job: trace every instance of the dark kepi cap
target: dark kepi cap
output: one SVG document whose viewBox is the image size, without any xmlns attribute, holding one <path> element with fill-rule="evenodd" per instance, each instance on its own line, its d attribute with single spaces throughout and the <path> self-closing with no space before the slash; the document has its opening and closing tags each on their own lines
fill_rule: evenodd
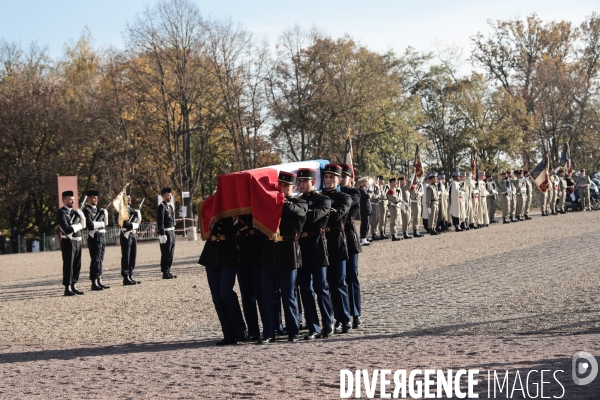
<svg viewBox="0 0 600 400">
<path fill-rule="evenodd" d="M 404 176 L 400 176 L 398 179 L 399 180 L 401 181 L 406 179 L 405 178 Z"/>
<path fill-rule="evenodd" d="M 162 188 L 161 191 L 161 195 L 164 195 L 166 193 L 171 193 L 171 191 L 172 193 L 171 188 L 165 187 L 167 188 Z"/>
<path fill-rule="evenodd" d="M 453 172 L 451 172 L 451 177 L 457 177 L 459 176 L 459 172 L 455 171 Z"/>
<path fill-rule="evenodd" d="M 309 179 L 316 180 L 317 175 L 317 171 L 316 169 L 304 168 L 300 168 L 298 171 L 297 175 L 297 179 Z"/>
<path fill-rule="evenodd" d="M 437 173 L 435 172 L 431 172 L 428 177 L 429 179 L 434 178 L 438 177 L 437 176 Z"/>
<path fill-rule="evenodd" d="M 383 175 L 378 175 L 377 178 L 379 180 L 384 180 L 384 179 Z"/>
<path fill-rule="evenodd" d="M 335 164 L 326 164 L 324 168 L 324 173 L 328 173 L 333 174 L 337 176 L 341 176 L 342 169 L 339 165 Z"/>
<path fill-rule="evenodd" d="M 526 175 L 530 174 L 529 173 L 529 170 L 525 170 L 522 172 Z"/>
<path fill-rule="evenodd" d="M 99 194 L 100 193 L 96 190 L 88 190 L 86 193 L 87 196 L 98 196 Z"/>
<path fill-rule="evenodd" d="M 395 182 L 396 180 L 396 178 L 395 177 L 391 177 L 389 180 L 389 182 Z"/>
<path fill-rule="evenodd" d="M 62 193 L 62 197 L 67 197 L 71 196 L 70 197 L 74 196 L 74 192 L 69 190 L 70 191 L 63 191 Z"/>
<path fill-rule="evenodd" d="M 338 164 L 338 165 L 341 169 L 341 173 L 351 177 L 354 177 L 354 170 L 352 165 L 346 164 Z"/>
<path fill-rule="evenodd" d="M 278 177 L 278 182 L 285 183 L 285 184 L 294 185 L 296 180 L 296 174 L 291 173 L 283 171 L 280 171 Z"/>
</svg>

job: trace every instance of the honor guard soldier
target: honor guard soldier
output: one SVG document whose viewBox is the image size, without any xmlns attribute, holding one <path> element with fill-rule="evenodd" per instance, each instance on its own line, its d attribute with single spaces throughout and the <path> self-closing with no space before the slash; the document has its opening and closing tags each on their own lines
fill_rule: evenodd
<svg viewBox="0 0 600 400">
<path fill-rule="evenodd" d="M 509 213 L 510 221 L 513 222 L 518 222 L 515 218 L 516 206 L 516 193 L 515 186 L 511 171 L 509 169 L 507 172 L 508 183 L 511 189 L 511 193 L 509 197 Z"/>
<path fill-rule="evenodd" d="M 334 328 L 331 313 L 331 302 L 327 278 L 328 252 L 325 231 L 330 213 L 331 201 L 328 197 L 317 193 L 314 187 L 318 170 L 305 168 L 300 168 L 297 173 L 298 185 L 302 194 L 300 198 L 307 202 L 308 208 L 305 221 L 299 241 L 303 266 L 298 271 L 298 279 L 305 317 L 309 332 L 304 339 L 313 339 L 317 337 L 329 337 L 334 333 Z M 314 296 L 316 291 L 323 327 L 321 332 Z"/>
<path fill-rule="evenodd" d="M 401 204 L 399 204 L 399 209 L 401 217 L 402 225 L 403 239 L 411 239 L 414 237 L 410 235 L 409 236 L 408 232 L 411 225 L 411 220 L 410 193 L 411 183 L 406 181 L 404 175 L 399 178 L 399 188 L 401 196 Z"/>
<path fill-rule="evenodd" d="M 368 230 L 369 226 L 369 221 L 372 214 L 372 210 L 370 201 L 373 194 L 372 190 L 368 186 L 368 177 L 360 177 L 359 181 L 360 203 L 360 220 L 361 218 L 360 231 L 361 245 L 367 246 L 370 244 L 367 239 Z"/>
<path fill-rule="evenodd" d="M 446 182 L 444 174 L 438 174 L 437 178 L 438 182 L 436 184 L 439 196 L 438 209 L 438 217 L 437 228 L 440 232 L 444 231 L 448 231 L 448 192 L 446 188 Z"/>
<path fill-rule="evenodd" d="M 410 200 L 412 221 L 413 233 L 413 237 L 423 237 L 423 235 L 418 232 L 419 219 L 421 216 L 421 206 L 423 193 L 423 189 L 421 181 L 415 176 L 411 184 L 410 191 Z"/>
<path fill-rule="evenodd" d="M 385 184 L 385 181 L 382 175 L 381 175 L 377 177 L 378 179 L 378 187 L 380 194 L 379 212 L 378 225 L 379 234 L 380 239 L 389 239 L 385 233 L 387 222 L 388 206 L 387 193 L 389 188 L 389 184 Z"/>
<path fill-rule="evenodd" d="M 558 178 L 555 171 L 553 169 L 550 173 L 550 186 L 548 191 L 550 198 L 549 204 L 550 210 L 551 215 L 559 215 L 556 211 L 556 206 L 558 195 L 558 187 L 559 185 Z"/>
<path fill-rule="evenodd" d="M 565 172 L 563 167 L 560 167 L 558 171 L 558 194 L 559 200 L 558 209 L 558 213 L 562 214 L 566 214 L 565 205 L 566 199 L 567 183 L 565 177 Z"/>
<path fill-rule="evenodd" d="M 592 182 L 589 176 L 587 176 L 585 169 L 581 169 L 579 176 L 575 176 L 575 185 L 579 190 L 581 206 L 582 211 L 591 211 L 590 200 L 590 191 L 589 187 Z"/>
<path fill-rule="evenodd" d="M 524 221 L 524 207 L 526 199 L 526 194 L 527 190 L 525 180 L 522 176 L 522 170 L 515 170 L 515 178 L 513 181 L 513 186 L 515 187 L 516 205 L 516 212 L 515 217 L 517 221 Z"/>
<path fill-rule="evenodd" d="M 85 193 L 88 197 L 88 204 L 83 211 L 88 229 L 88 235 L 87 242 L 91 260 L 90 265 L 90 280 L 92 281 L 91 290 L 98 291 L 110 288 L 102 283 L 102 278 L 103 262 L 106 246 L 105 229 L 108 223 L 108 214 L 107 210 L 97 208 L 99 194 L 97 190 L 90 190 Z"/>
<path fill-rule="evenodd" d="M 345 231 L 345 224 L 353 201 L 350 196 L 337 190 L 341 176 L 341 168 L 335 164 L 326 164 L 324 170 L 324 182 L 325 188 L 322 192 L 323 195 L 329 197 L 331 201 L 331 206 L 325 234 L 327 244 L 329 264 L 327 270 L 327 278 L 330 290 L 331 300 L 336 321 L 336 328 L 341 328 L 342 333 L 348 333 L 352 328 L 346 278 L 346 262 L 348 258 L 348 252 Z"/>
<path fill-rule="evenodd" d="M 426 232 L 430 232 L 428 220 L 429 216 L 428 213 L 427 196 L 426 197 L 427 189 L 428 185 L 429 187 L 430 181 L 430 176 L 426 174 L 423 180 L 423 193 L 421 199 L 421 215 L 424 228 Z"/>
<path fill-rule="evenodd" d="M 486 179 L 487 201 L 487 209 L 490 223 L 495 223 L 499 222 L 495 220 L 496 204 L 496 195 L 498 195 L 497 186 L 493 179 L 492 174 L 486 174 Z"/>
<path fill-rule="evenodd" d="M 502 216 L 504 224 L 510 223 L 509 215 L 512 192 L 512 186 L 508 177 L 507 172 L 501 172 L 501 179 L 498 185 L 500 189 L 500 193 L 502 206 Z"/>
<path fill-rule="evenodd" d="M 86 222 L 85 217 L 82 211 L 73 209 L 74 203 L 74 195 L 73 191 L 63 191 L 62 196 L 63 206 L 57 212 L 57 221 L 62 234 L 61 249 L 63 264 L 63 284 L 65 287 L 64 296 L 72 296 L 76 294 L 83 295 L 83 292 L 77 289 L 76 284 L 78 282 L 81 269 L 81 230 L 86 227 Z"/>
<path fill-rule="evenodd" d="M 363 210 L 360 202 L 362 193 L 356 189 L 351 187 L 352 179 L 354 175 L 354 171 L 352 165 L 342 164 L 338 164 L 341 168 L 341 179 L 340 183 L 341 191 L 351 197 L 352 203 L 349 214 L 346 220 L 345 227 L 346 238 L 348 249 L 348 259 L 346 265 L 346 283 L 348 287 L 348 294 L 350 310 L 350 314 L 353 319 L 353 328 L 357 328 L 363 324 L 360 318 L 361 312 L 361 305 L 360 284 L 358 278 L 358 254 L 362 252 L 362 247 L 355 229 L 354 220 L 361 215 L 361 227 L 362 225 L 362 214 Z M 356 201 L 358 196 L 359 202 Z"/>
<path fill-rule="evenodd" d="M 489 227 L 489 217 L 487 207 L 487 200 L 488 196 L 487 187 L 485 180 L 485 171 L 478 171 L 478 178 L 476 182 L 476 188 L 479 192 L 479 204 L 478 211 L 477 222 L 480 227 Z"/>
<path fill-rule="evenodd" d="M 264 327 L 265 323 L 261 278 L 261 258 L 264 246 L 267 240 L 267 236 L 253 226 L 253 218 L 251 214 L 245 214 L 238 217 L 237 223 L 238 229 L 236 239 L 236 243 L 239 250 L 239 267 L 237 273 L 238 282 L 241 298 L 242 308 L 248 330 L 249 340 L 256 341 L 260 340 L 259 319 L 258 312 L 260 311 Z"/>
<path fill-rule="evenodd" d="M 379 219 L 379 208 L 381 201 L 381 190 L 379 184 L 373 184 L 372 189 L 373 193 L 370 200 L 371 206 L 372 214 L 370 218 L 371 234 L 371 240 L 373 241 L 382 239 L 377 234 L 378 230 L 377 230 Z"/>
<path fill-rule="evenodd" d="M 525 220 L 529 220 L 533 219 L 529 216 L 529 211 L 531 206 L 533 193 L 533 183 L 530 177 L 529 172 L 528 170 L 524 170 L 523 175 L 525 179 L 526 194 L 526 198 L 524 208 L 524 218 Z"/>
<path fill-rule="evenodd" d="M 439 204 L 439 193 L 437 187 L 437 174 L 432 172 L 429 176 L 429 183 L 426 190 L 426 204 L 428 209 L 427 212 L 428 216 L 429 232 L 432 235 L 439 235 L 440 233 L 437 229 L 438 206 Z"/>
<path fill-rule="evenodd" d="M 452 224 L 455 228 L 455 231 L 458 232 L 462 231 L 461 224 L 462 215 L 461 200 L 461 196 L 463 196 L 462 187 L 460 180 L 459 172 L 451 172 L 452 181 L 449 190 L 449 207 L 450 213 L 452 220 Z"/>
<path fill-rule="evenodd" d="M 205 267 L 209 287 L 213 303 L 225 338 L 215 343 L 220 346 L 236 344 L 240 341 L 247 340 L 246 326 L 241 311 L 237 295 L 234 288 L 239 259 L 235 238 L 237 231 L 237 216 L 222 218 L 214 223 L 211 228 L 211 236 L 206 242 L 198 262 Z M 170 198 L 163 196 L 167 202 Z M 169 206 L 169 204 L 161 203 L 161 205 Z"/>
<path fill-rule="evenodd" d="M 157 228 L 159 239 L 161 254 L 161 271 L 163 275 L 163 279 L 172 279 L 178 277 L 170 272 L 173 260 L 175 244 L 175 216 L 173 208 L 170 203 L 172 197 L 171 188 L 163 188 L 161 191 L 161 195 L 164 201 L 159 204 L 157 211 Z"/>
<path fill-rule="evenodd" d="M 392 236 L 392 241 L 398 241 L 402 239 L 397 236 L 397 227 L 400 209 L 402 201 L 402 196 L 399 189 L 397 187 L 397 182 L 395 177 L 389 178 L 390 187 L 387 192 L 387 197 L 390 214 L 390 232 Z"/>
<path fill-rule="evenodd" d="M 123 285 L 134 285 L 139 284 L 142 282 L 134 280 L 132 276 L 136 265 L 137 243 L 137 238 L 136 233 L 142 220 L 141 215 L 141 209 L 133 210 L 131 207 L 131 195 L 129 191 L 127 191 L 127 210 L 130 217 L 129 220 L 123 222 L 120 234 L 121 258 L 121 274 L 123 278 Z"/>
<path fill-rule="evenodd" d="M 473 177 L 474 173 L 472 171 L 465 173 L 464 188 L 466 195 L 466 211 L 467 215 L 466 222 L 468 229 L 480 229 L 476 221 L 477 219 L 478 209 L 475 208 L 479 206 L 479 195 L 478 190 L 476 193 L 476 186 L 474 181 L 473 183 Z"/>
<path fill-rule="evenodd" d="M 278 177 L 278 187 L 285 197 L 279 228 L 279 236 L 274 240 L 266 240 L 263 246 L 261 259 L 262 271 L 262 282 L 265 314 L 264 321 L 264 332 L 260 344 L 271 344 L 275 339 L 276 326 L 279 322 L 280 303 L 277 294 L 279 288 L 282 302 L 289 342 L 298 342 L 299 324 L 297 318 L 297 301 L 295 293 L 297 270 L 302 267 L 302 262 L 299 239 L 306 217 L 308 206 L 307 202 L 300 198 L 293 198 L 292 193 L 295 187 L 296 174 L 281 171 Z M 318 335 L 311 333 L 307 337 L 312 340 Z"/>
</svg>

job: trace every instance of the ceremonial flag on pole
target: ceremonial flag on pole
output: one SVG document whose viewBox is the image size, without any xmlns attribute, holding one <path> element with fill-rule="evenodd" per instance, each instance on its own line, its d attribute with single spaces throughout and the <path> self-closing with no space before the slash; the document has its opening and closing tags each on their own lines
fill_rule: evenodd
<svg viewBox="0 0 600 400">
<path fill-rule="evenodd" d="M 349 132 L 345 142 L 345 149 L 343 158 L 343 162 L 344 164 L 353 165 L 352 158 L 352 145 L 350 136 Z"/>
<path fill-rule="evenodd" d="M 563 149 L 561 157 L 560 165 L 563 166 L 567 176 L 571 177 L 573 170 L 573 166 L 572 161 L 570 155 L 570 147 L 568 143 L 569 142 L 566 142 L 563 147 Z"/>
<path fill-rule="evenodd" d="M 477 167 L 477 156 L 475 150 L 473 150 L 471 164 L 471 168 L 472 178 L 473 180 L 477 180 L 478 176 L 477 175 L 478 170 Z"/>
<path fill-rule="evenodd" d="M 424 173 L 422 165 L 420 152 L 418 143 L 416 147 L 416 148 L 414 164 L 414 172 L 417 178 L 420 179 L 423 175 Z"/>
<path fill-rule="evenodd" d="M 112 204 L 118 214 L 118 223 L 122 228 L 124 221 L 129 220 L 129 215 L 127 209 L 127 200 L 126 187 L 113 199 Z"/>
<path fill-rule="evenodd" d="M 550 186 L 549 176 L 548 169 L 548 156 L 545 156 L 543 160 L 539 163 L 531 173 L 531 175 L 539 189 L 542 193 L 546 193 Z"/>
</svg>

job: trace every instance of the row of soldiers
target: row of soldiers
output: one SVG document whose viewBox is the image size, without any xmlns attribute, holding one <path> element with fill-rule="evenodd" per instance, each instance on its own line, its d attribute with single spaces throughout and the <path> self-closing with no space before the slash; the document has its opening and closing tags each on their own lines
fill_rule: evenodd
<svg viewBox="0 0 600 400">
<path fill-rule="evenodd" d="M 500 198 L 503 224 L 532 219 L 529 215 L 535 184 L 531 178 L 528 170 L 502 171 L 500 180 L 496 182 L 491 174 L 479 171 L 475 174 L 457 171 L 451 174 L 451 181 L 447 183 L 444 174 L 429 173 L 420 179 L 415 176 L 407 181 L 403 175 L 397 179 L 393 177 L 386 183 L 383 176 L 378 176 L 377 184 L 369 188 L 372 213 L 371 220 L 371 240 L 389 239 L 386 233 L 388 210 L 390 220 L 389 225 L 392 241 L 424 236 L 418 231 L 419 219 L 422 219 L 425 230 L 432 235 L 437 235 L 453 226 L 456 231 L 476 229 L 498 222 L 495 218 L 496 208 L 496 198 Z M 564 168 L 549 172 L 547 191 L 538 190 L 542 216 L 555 215 L 566 212 L 565 207 L 567 192 L 567 183 Z M 575 186 L 579 189 L 582 210 L 590 210 L 590 189 L 591 181 L 583 168 L 575 179 Z M 398 227 L 401 223 L 402 237 Z"/>
</svg>

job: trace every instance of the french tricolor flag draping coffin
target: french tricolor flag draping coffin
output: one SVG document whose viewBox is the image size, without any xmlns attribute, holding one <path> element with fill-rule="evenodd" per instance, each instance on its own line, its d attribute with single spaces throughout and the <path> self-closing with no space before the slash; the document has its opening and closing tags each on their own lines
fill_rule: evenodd
<svg viewBox="0 0 600 400">
<path fill-rule="evenodd" d="M 211 236 L 210 226 L 222 218 L 252 213 L 254 226 L 269 237 L 274 239 L 277 235 L 284 201 L 284 195 L 278 191 L 277 179 L 280 171 L 296 173 L 299 168 L 309 168 L 318 169 L 322 172 L 317 176 L 316 187 L 320 189 L 324 167 L 328 163 L 327 159 L 284 164 L 220 175 L 216 193 L 203 201 L 198 206 L 198 216 L 202 239 L 206 240 Z"/>
</svg>

